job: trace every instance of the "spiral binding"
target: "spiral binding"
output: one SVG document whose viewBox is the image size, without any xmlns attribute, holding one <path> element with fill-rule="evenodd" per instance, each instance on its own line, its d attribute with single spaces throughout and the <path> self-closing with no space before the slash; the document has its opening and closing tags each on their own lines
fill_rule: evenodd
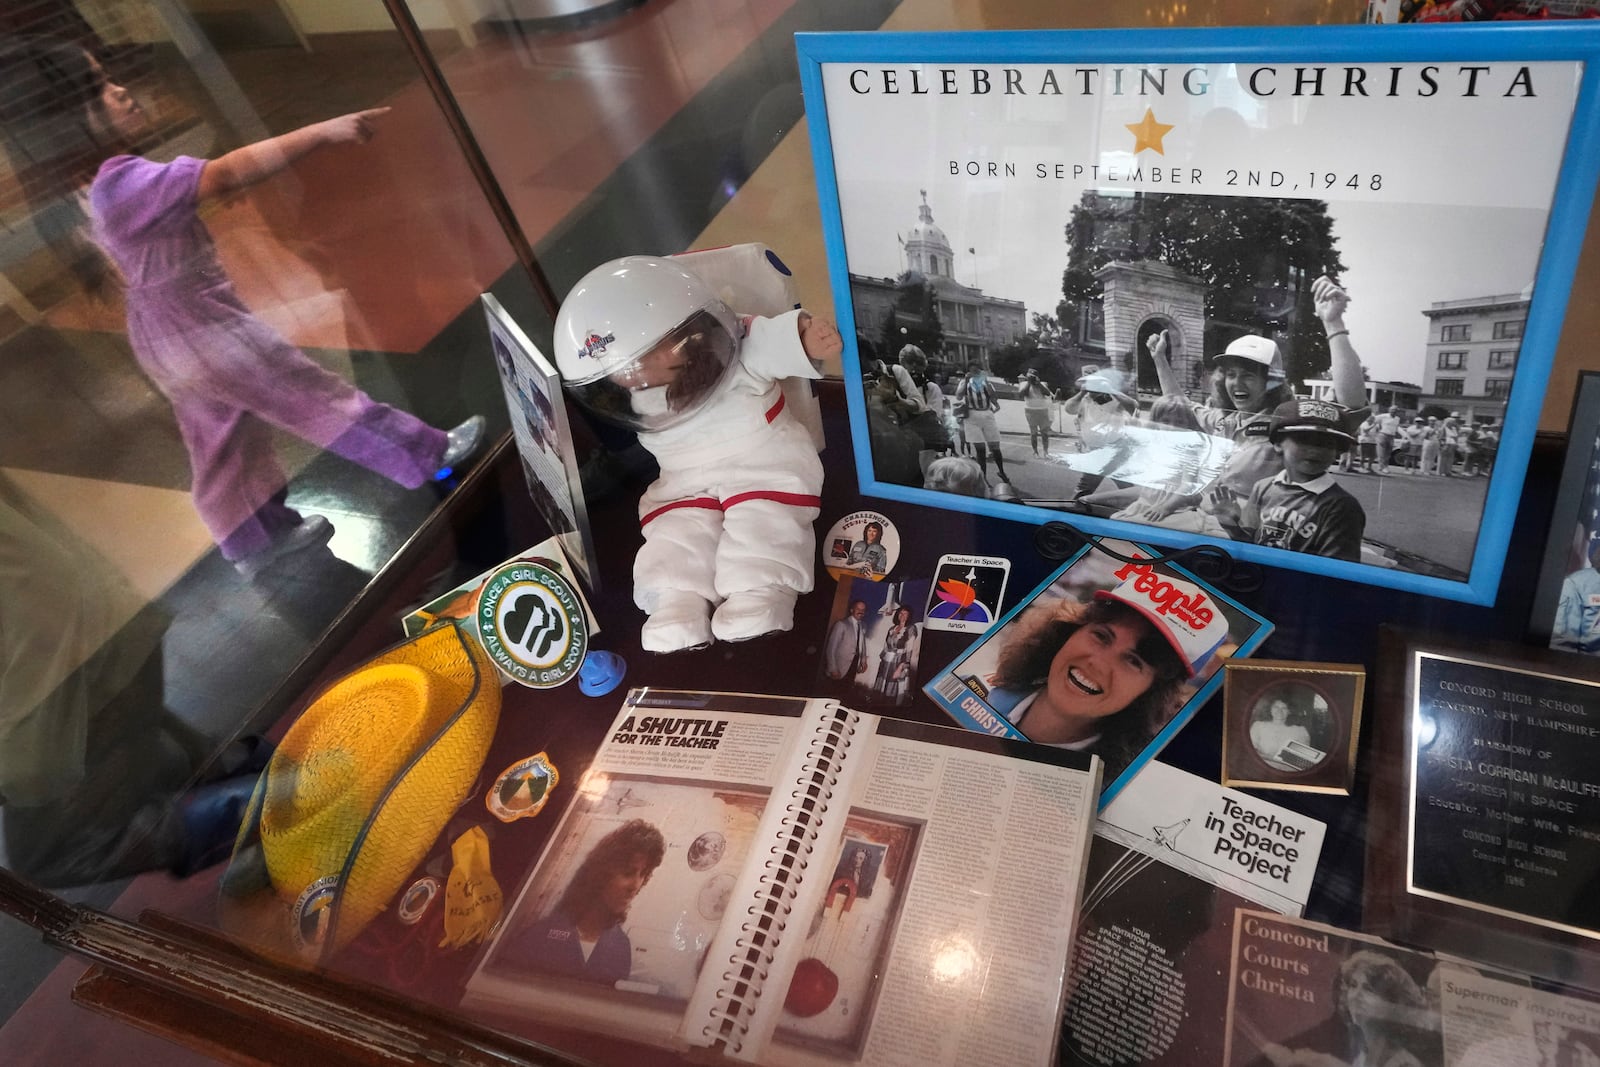
<svg viewBox="0 0 1600 1067">
<path fill-rule="evenodd" d="M 748 905 L 735 946 L 739 951 L 729 957 L 717 995 L 717 1004 L 708 1012 L 714 1021 L 701 1029 L 714 1047 L 735 1055 L 740 1051 L 760 993 L 793 907 L 799 874 L 806 870 L 817 839 L 819 818 L 827 812 L 842 762 L 856 731 L 857 715 L 845 707 L 835 706 L 829 719 L 815 728 L 805 759 L 781 821 L 758 884 L 763 887 L 755 903 Z"/>
</svg>

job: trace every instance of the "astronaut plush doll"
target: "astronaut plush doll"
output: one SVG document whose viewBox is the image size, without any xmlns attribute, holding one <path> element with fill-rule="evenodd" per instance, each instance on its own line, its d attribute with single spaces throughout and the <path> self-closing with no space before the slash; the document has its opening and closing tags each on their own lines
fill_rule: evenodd
<svg viewBox="0 0 1600 1067">
<path fill-rule="evenodd" d="M 782 379 L 819 377 L 820 362 L 839 353 L 842 343 L 834 325 L 798 310 L 770 318 L 736 316 L 706 281 L 670 258 L 631 255 L 605 264 L 583 276 L 559 310 L 554 343 L 559 370 L 573 397 L 600 417 L 633 430 L 659 463 L 660 475 L 641 498 L 639 510 L 644 540 L 634 565 L 635 601 L 648 617 L 640 637 L 644 650 L 667 652 L 704 646 L 714 638 L 733 642 L 791 628 L 796 597 L 811 590 L 823 470 L 813 437 L 785 400 Z"/>
</svg>

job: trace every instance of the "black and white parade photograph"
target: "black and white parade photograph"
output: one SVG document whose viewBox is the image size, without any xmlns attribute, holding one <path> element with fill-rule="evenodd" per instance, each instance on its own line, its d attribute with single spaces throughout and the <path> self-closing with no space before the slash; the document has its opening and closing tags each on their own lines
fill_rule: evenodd
<svg viewBox="0 0 1600 1067">
<path fill-rule="evenodd" d="M 887 494 L 954 508 L 1079 521 L 1089 531 L 1224 544 L 1236 556 L 1458 597 L 1505 553 L 1493 500 L 1519 490 L 1555 335 L 1531 352 L 1522 343 L 1541 309 L 1536 292 L 1574 100 L 1570 66 L 1489 64 L 1485 77 L 1529 81 L 1487 94 L 1448 83 L 1432 98 L 1314 92 L 1286 66 L 993 63 L 944 66 L 823 62 L 839 243 L 854 330 L 845 329 L 862 473 Z"/>
</svg>

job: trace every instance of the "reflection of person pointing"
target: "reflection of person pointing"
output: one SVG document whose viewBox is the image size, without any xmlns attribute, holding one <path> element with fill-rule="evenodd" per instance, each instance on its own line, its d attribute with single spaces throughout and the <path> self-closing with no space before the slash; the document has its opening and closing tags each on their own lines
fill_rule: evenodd
<svg viewBox="0 0 1600 1067">
<path fill-rule="evenodd" d="M 44 38 L 13 38 L 0 45 L 0 77 L 6 85 L 0 116 L 14 134 L 36 124 L 55 138 L 54 195 L 63 203 L 72 233 L 55 239 L 86 289 L 97 299 L 123 298 L 129 343 L 141 368 L 170 403 L 190 460 L 192 502 L 222 554 L 246 577 L 255 577 L 287 557 L 326 545 L 334 529 L 323 516 L 304 517 L 286 503 L 288 477 L 275 458 L 274 426 L 412 489 L 447 475 L 484 440 L 484 420 L 477 416 L 448 431 L 432 427 L 407 412 L 378 401 L 322 367 L 251 312 L 235 290 L 201 214 L 205 206 L 258 185 L 308 155 L 371 142 L 388 108 L 372 109 L 331 119 L 237 148 L 211 160 L 182 156 L 160 163 L 135 154 L 149 139 L 150 123 L 140 103 L 78 45 Z"/>
</svg>

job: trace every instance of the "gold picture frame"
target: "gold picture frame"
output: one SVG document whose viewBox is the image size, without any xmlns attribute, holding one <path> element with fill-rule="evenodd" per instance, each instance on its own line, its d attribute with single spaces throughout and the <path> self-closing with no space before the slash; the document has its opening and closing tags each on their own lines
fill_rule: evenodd
<svg viewBox="0 0 1600 1067">
<path fill-rule="evenodd" d="M 1294 661 L 1252 660 L 1228 662 L 1225 675 L 1222 780 L 1223 786 L 1349 795 L 1353 784 L 1366 677 L 1362 664 L 1316 663 Z"/>
</svg>

